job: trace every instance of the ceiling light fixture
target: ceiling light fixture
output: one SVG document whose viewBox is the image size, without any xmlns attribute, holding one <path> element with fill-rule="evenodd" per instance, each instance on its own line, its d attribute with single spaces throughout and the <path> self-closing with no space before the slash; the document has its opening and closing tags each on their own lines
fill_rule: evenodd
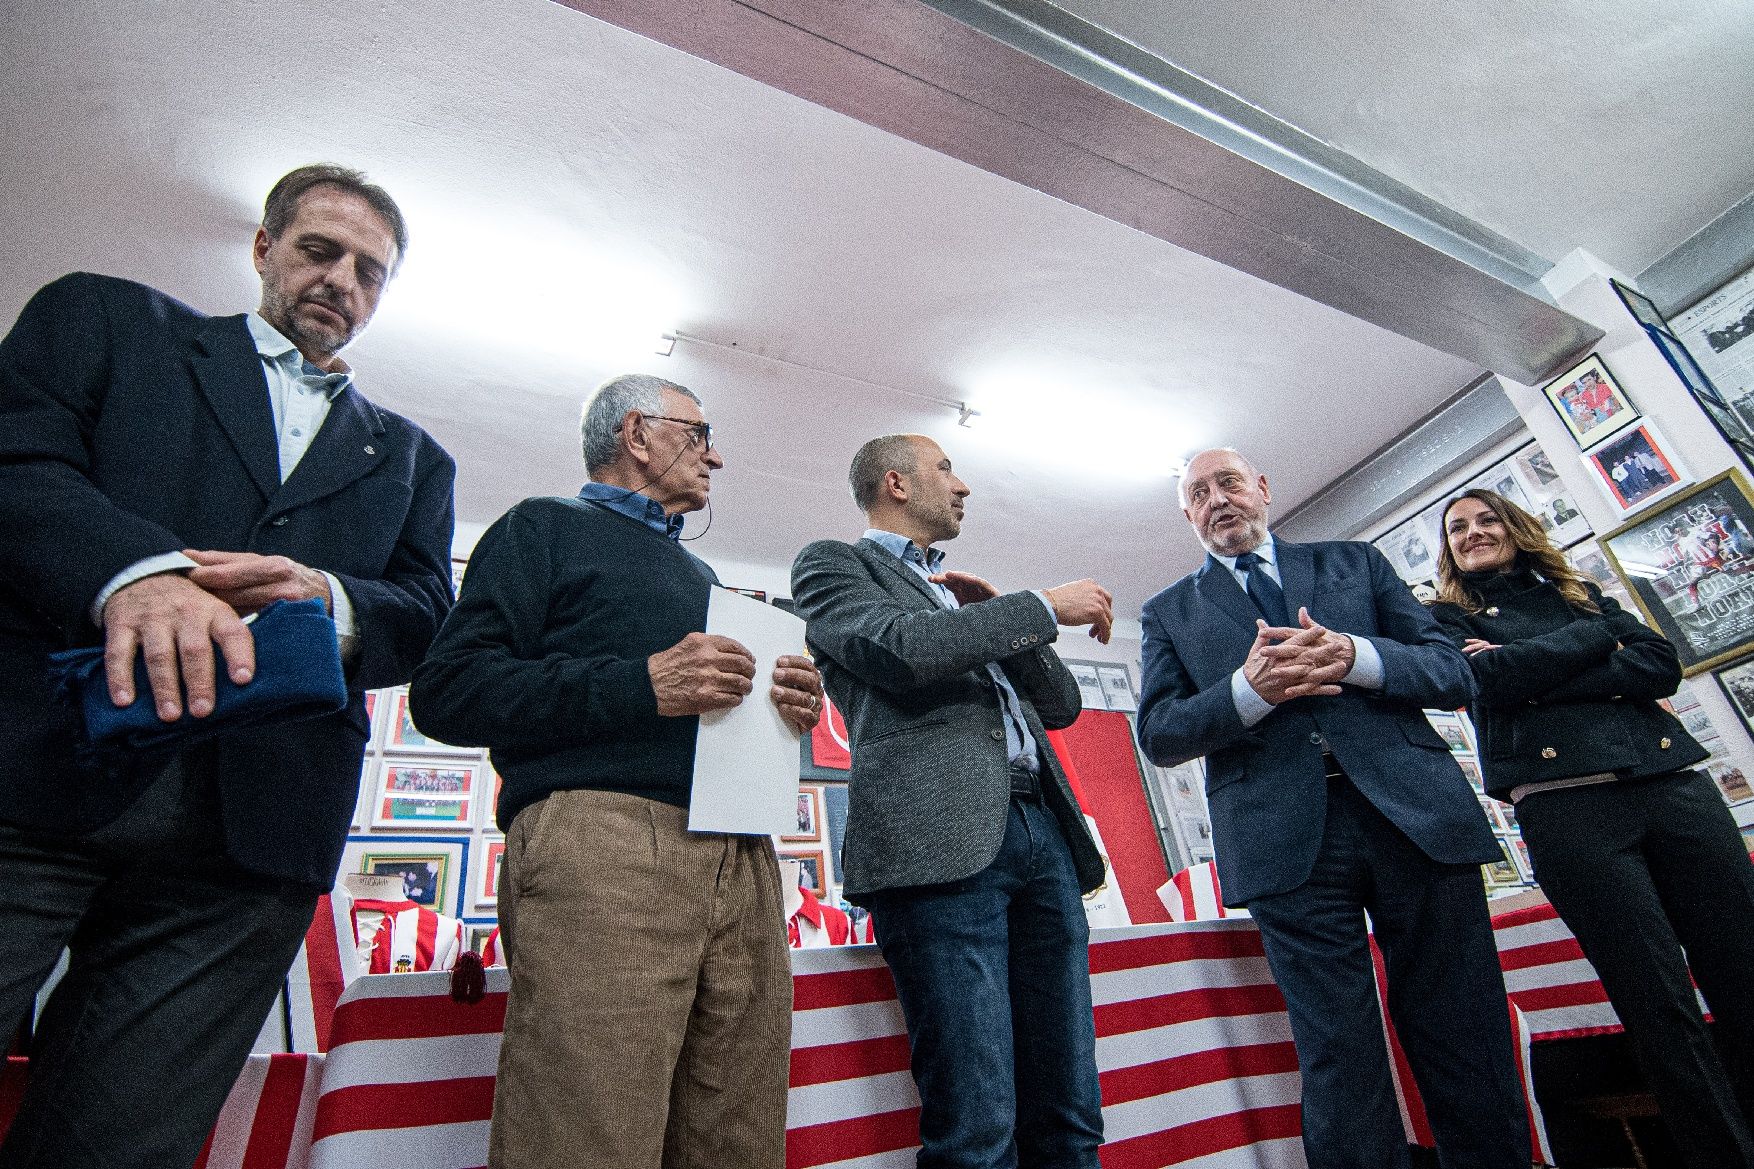
<svg viewBox="0 0 1754 1169">
<path fill-rule="evenodd" d="M 972 419 L 980 415 L 980 411 L 972 409 L 965 403 L 961 403 L 957 408 L 959 413 L 958 425 L 963 428 L 973 429 Z"/>
<path fill-rule="evenodd" d="M 662 335 L 655 351 L 656 355 L 663 357 L 669 357 L 673 354 L 677 339 L 674 334 L 667 333 Z"/>
<path fill-rule="evenodd" d="M 1159 387 L 1101 378 L 1080 364 L 1012 363 L 982 371 L 969 378 L 969 398 L 959 406 L 959 415 L 980 415 L 979 438 L 1010 450 L 1027 451 L 1032 462 L 1059 467 L 1068 474 L 1109 480 L 1160 481 L 1176 473 L 1174 452 L 1193 446 L 1187 421 Z"/>
</svg>

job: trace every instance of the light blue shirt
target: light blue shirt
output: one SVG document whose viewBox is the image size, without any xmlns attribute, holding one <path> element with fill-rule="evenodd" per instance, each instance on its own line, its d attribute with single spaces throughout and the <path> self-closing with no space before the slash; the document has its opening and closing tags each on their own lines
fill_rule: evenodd
<svg viewBox="0 0 1754 1169">
<path fill-rule="evenodd" d="M 1384 673 L 1380 654 L 1368 639 L 1346 634 L 1354 645 L 1355 657 L 1353 666 L 1341 681 L 1368 690 L 1381 689 Z M 1252 727 L 1264 719 L 1275 707 L 1259 695 L 1245 677 L 1243 668 L 1239 667 L 1231 676 L 1231 693 L 1239 718 L 1245 727 Z M 1283 584 L 1277 562 L 1276 543 L 1270 534 L 1266 540 L 1252 551 L 1261 559 L 1263 571 L 1277 583 Z M 1226 568 L 1246 594 L 1248 572 L 1237 568 L 1236 558 L 1212 553 L 1213 559 Z"/>
<path fill-rule="evenodd" d="M 668 515 L 659 503 L 647 496 L 624 488 L 595 482 L 586 482 L 578 494 L 579 499 L 594 503 L 623 515 L 674 541 L 679 541 L 684 524 L 683 514 Z"/>
<path fill-rule="evenodd" d="M 296 346 L 256 312 L 246 315 L 246 324 L 263 365 L 276 436 L 280 479 L 284 484 L 303 457 L 326 419 L 334 399 L 352 383 L 350 370 L 328 373 L 306 361 Z M 178 551 L 145 558 L 121 571 L 104 586 L 91 606 L 92 621 L 101 627 L 104 607 L 116 591 L 150 575 L 196 568 L 196 563 Z M 339 636 L 345 639 L 357 636 L 357 625 L 350 601 L 338 577 L 324 571 L 330 587 L 332 616 Z"/>
<path fill-rule="evenodd" d="M 987 662 L 985 668 L 998 689 L 1004 721 L 1008 760 L 1011 767 L 1039 774 L 1039 747 L 1029 730 L 1018 696 L 1009 680 L 996 662 Z M 868 529 L 863 536 L 898 558 L 923 581 L 946 609 L 954 610 L 961 607 L 953 594 L 946 586 L 931 581 L 930 577 L 942 571 L 943 553 L 941 549 L 933 548 L 924 550 L 905 536 L 877 529 Z M 1052 605 L 1040 591 L 1034 591 L 1052 618 Z"/>
</svg>

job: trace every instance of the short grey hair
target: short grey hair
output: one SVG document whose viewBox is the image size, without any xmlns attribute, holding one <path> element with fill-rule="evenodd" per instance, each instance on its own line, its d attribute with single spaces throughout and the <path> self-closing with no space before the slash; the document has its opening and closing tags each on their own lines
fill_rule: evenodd
<svg viewBox="0 0 1754 1169">
<path fill-rule="evenodd" d="M 1178 505 L 1186 509 L 1187 501 L 1185 486 L 1188 471 L 1193 462 L 1203 455 L 1213 453 L 1224 453 L 1233 456 L 1255 477 L 1260 474 L 1252 462 L 1237 448 L 1229 446 L 1202 449 L 1185 462 L 1176 478 Z"/>
<path fill-rule="evenodd" d="M 869 512 L 878 497 L 884 477 L 890 469 L 911 475 L 917 468 L 918 449 L 913 435 L 893 434 L 870 439 L 855 453 L 849 472 L 849 484 L 854 502 L 861 511 Z"/>
<path fill-rule="evenodd" d="M 662 410 L 662 393 L 667 390 L 681 394 L 701 405 L 699 396 L 684 386 L 652 375 L 624 374 L 603 382 L 586 402 L 581 419 L 582 450 L 587 472 L 593 473 L 616 462 L 621 449 L 620 426 L 628 411 L 655 414 Z"/>
</svg>

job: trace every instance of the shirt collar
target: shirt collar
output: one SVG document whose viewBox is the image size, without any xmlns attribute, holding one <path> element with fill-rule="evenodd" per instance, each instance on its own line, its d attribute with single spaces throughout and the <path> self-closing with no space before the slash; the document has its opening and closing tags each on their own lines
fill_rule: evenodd
<svg viewBox="0 0 1754 1169">
<path fill-rule="evenodd" d="M 863 536 L 905 562 L 920 564 L 934 573 L 939 572 L 944 558 L 943 550 L 934 547 L 923 550 L 906 536 L 875 528 L 866 530 Z"/>
<path fill-rule="evenodd" d="M 1261 544 L 1252 550 L 1265 564 L 1270 565 L 1277 571 L 1276 547 L 1273 538 L 1270 533 Z M 1225 568 L 1234 574 L 1236 570 L 1236 563 L 1237 557 L 1227 557 L 1212 553 L 1213 558 L 1223 564 Z"/>
<path fill-rule="evenodd" d="M 684 523 L 682 514 L 667 515 L 664 508 L 649 497 L 627 489 L 597 482 L 586 482 L 577 496 L 582 500 L 595 503 L 625 516 L 674 541 L 679 541 Z"/>
<path fill-rule="evenodd" d="M 319 380 L 331 401 L 351 384 L 352 374 L 345 362 L 337 359 L 335 372 L 326 371 L 305 360 L 295 344 L 257 313 L 252 311 L 246 315 L 246 325 L 252 337 L 257 351 L 264 359 L 284 368 L 292 377 L 307 377 Z"/>
</svg>

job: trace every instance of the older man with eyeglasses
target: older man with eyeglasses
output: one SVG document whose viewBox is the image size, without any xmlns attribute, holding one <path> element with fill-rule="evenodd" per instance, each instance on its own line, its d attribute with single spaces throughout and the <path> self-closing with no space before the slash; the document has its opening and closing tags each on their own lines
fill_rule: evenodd
<svg viewBox="0 0 1754 1169">
<path fill-rule="evenodd" d="M 679 543 L 684 515 L 707 506 L 713 472 L 724 466 L 694 393 L 656 377 L 629 374 L 603 384 L 585 408 L 582 445 L 590 480 L 577 497 L 526 499 L 489 529 L 473 553 L 461 600 L 413 681 L 410 706 L 421 730 L 449 743 L 487 746 L 504 783 L 496 817 L 507 838 L 498 909 L 511 979 L 493 1114 L 489 1164 L 507 1169 L 782 1165 L 789 1066 L 791 985 L 777 867 L 770 838 L 688 831 L 687 818 L 698 715 L 739 705 L 755 688 L 755 659 L 733 639 L 703 633 L 714 570 Z M 781 657 L 767 697 L 800 732 L 815 725 L 821 706 L 820 681 L 808 657 Z"/>
</svg>

